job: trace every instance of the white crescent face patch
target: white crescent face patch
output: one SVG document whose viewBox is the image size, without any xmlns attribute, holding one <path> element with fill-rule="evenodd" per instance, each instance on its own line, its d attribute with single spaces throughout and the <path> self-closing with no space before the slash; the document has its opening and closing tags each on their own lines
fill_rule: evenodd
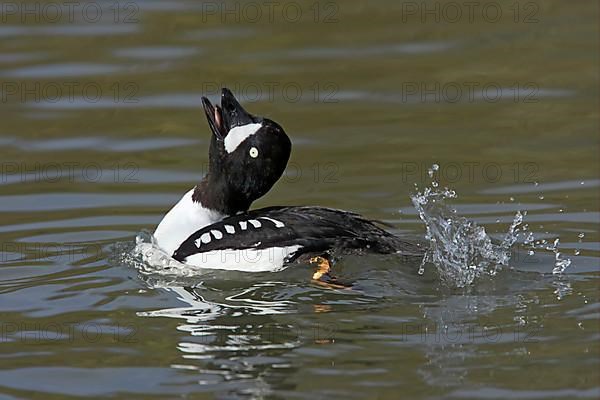
<svg viewBox="0 0 600 400">
<path fill-rule="evenodd" d="M 250 136 L 255 134 L 262 126 L 262 124 L 253 123 L 248 125 L 238 126 L 233 128 L 229 131 L 224 140 L 224 146 L 227 153 L 231 153 L 236 150 L 239 145 Z"/>
</svg>

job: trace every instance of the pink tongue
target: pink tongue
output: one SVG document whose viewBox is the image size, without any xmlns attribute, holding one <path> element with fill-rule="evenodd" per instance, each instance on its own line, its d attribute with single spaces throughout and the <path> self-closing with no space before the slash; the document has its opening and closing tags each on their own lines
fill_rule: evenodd
<svg viewBox="0 0 600 400">
<path fill-rule="evenodd" d="M 215 107 L 214 112 L 215 121 L 218 129 L 221 129 L 221 125 L 222 121 L 221 120 L 221 116 L 219 111 L 218 108 Z"/>
</svg>

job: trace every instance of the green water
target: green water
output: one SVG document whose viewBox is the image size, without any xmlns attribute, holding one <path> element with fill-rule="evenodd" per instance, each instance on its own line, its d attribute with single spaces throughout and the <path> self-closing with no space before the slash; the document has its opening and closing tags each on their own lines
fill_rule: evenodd
<svg viewBox="0 0 600 400">
<path fill-rule="evenodd" d="M 250 2 L 219 3 L 138 1 L 81 3 L 70 15 L 61 3 L 28 3 L 36 12 L 26 14 L 23 3 L 4 3 L 0 17 L 0 160 L 0 398 L 49 398 L 91 397 L 146 398 L 599 398 L 599 297 L 600 245 L 598 99 L 598 3 L 590 1 L 481 2 L 470 8 L 459 2 L 283 2 L 272 7 Z M 532 256 L 517 248 L 510 267 L 460 290 L 446 283 L 431 264 L 419 275 L 418 266 L 388 257 L 344 257 L 335 267 L 340 277 L 356 282 L 355 291 L 330 291 L 310 283 L 311 267 L 298 265 L 277 273 L 216 273 L 185 279 L 141 275 L 122 258 L 140 230 L 152 230 L 167 210 L 200 179 L 207 163 L 208 128 L 199 98 L 204 94 L 215 100 L 222 85 L 232 89 L 249 111 L 281 122 L 295 145 L 286 175 L 255 207 L 282 204 L 311 204 L 347 209 L 393 224 L 400 235 L 420 239 L 425 231 L 408 196 L 431 182 L 426 170 L 434 163 L 440 164 L 439 182 L 458 191 L 455 207 L 499 238 L 507 230 L 517 210 L 528 210 L 525 222 L 540 240 L 560 238 L 560 251 L 573 262 L 564 275 L 553 275 L 554 253 L 541 251 Z M 52 5 L 63 15 L 55 21 Z"/>
</svg>

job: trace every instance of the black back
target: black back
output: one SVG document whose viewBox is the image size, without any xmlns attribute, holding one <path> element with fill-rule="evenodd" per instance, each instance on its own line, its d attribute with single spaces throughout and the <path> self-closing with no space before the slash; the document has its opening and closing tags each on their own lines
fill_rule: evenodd
<svg viewBox="0 0 600 400">
<path fill-rule="evenodd" d="M 263 249 L 273 247 L 302 246 L 294 256 L 295 258 L 302 254 L 310 252 L 322 252 L 332 249 L 363 249 L 378 253 L 400 253 L 406 255 L 422 255 L 423 251 L 419 246 L 402 240 L 377 226 L 371 221 L 364 218 L 357 214 L 328 208 L 288 206 L 286 207 L 272 207 L 255 210 L 233 216 L 199 230 L 182 243 L 172 256 L 177 260 L 184 261 L 190 255 L 219 250 L 244 249 Z M 202 235 L 210 235 L 210 243 L 204 243 L 200 240 Z M 235 233 L 227 233 L 226 225 L 235 229 Z M 221 232 L 219 239 L 211 231 Z"/>
</svg>

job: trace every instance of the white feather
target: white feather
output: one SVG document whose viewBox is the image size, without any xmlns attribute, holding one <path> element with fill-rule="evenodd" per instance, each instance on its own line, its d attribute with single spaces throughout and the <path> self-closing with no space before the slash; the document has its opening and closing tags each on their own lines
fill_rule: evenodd
<svg viewBox="0 0 600 400">
<path fill-rule="evenodd" d="M 154 232 L 154 236 L 158 245 L 167 253 L 171 255 L 189 236 L 200 229 L 223 219 L 224 215 L 216 211 L 205 208 L 198 202 L 192 200 L 193 189 L 184 195 L 180 201 L 167 213 Z"/>
<path fill-rule="evenodd" d="M 211 238 L 210 233 L 206 232 L 207 233 L 202 234 L 200 238 L 201 242 L 205 244 L 207 244 L 211 242 Z"/>
<path fill-rule="evenodd" d="M 285 227 L 285 224 L 282 222 L 269 217 L 259 217 L 259 219 L 262 219 L 270 221 L 274 224 L 276 228 L 280 228 Z"/>
<path fill-rule="evenodd" d="M 245 140 L 252 135 L 253 135 L 261 128 L 261 124 L 252 123 L 246 125 L 235 127 L 230 130 L 226 136 L 224 140 L 224 146 L 227 153 L 231 153 L 236 150 L 239 145 Z"/>
<path fill-rule="evenodd" d="M 264 249 L 251 249 L 235 250 L 231 249 L 212 251 L 192 255 L 187 257 L 185 264 L 205 268 L 227 270 L 235 270 L 249 272 L 276 271 L 282 268 L 287 258 L 292 255 L 302 247 L 298 245 L 283 247 L 275 247 Z"/>
</svg>

